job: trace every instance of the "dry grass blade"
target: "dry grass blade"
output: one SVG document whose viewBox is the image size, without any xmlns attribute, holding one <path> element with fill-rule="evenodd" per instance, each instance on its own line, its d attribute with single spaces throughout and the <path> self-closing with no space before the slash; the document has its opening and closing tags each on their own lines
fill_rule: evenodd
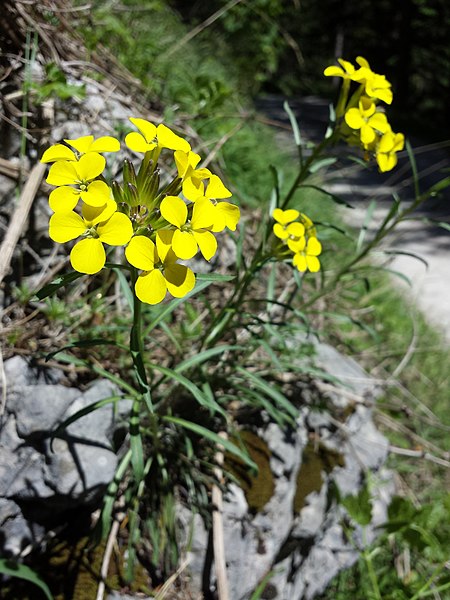
<svg viewBox="0 0 450 600">
<path fill-rule="evenodd" d="M 31 171 L 20 198 L 19 203 L 14 213 L 4 240 L 0 248 L 0 283 L 2 282 L 9 268 L 13 253 L 22 232 L 32 204 L 35 197 L 38 191 L 47 166 L 41 163 L 37 163 Z"/>
</svg>

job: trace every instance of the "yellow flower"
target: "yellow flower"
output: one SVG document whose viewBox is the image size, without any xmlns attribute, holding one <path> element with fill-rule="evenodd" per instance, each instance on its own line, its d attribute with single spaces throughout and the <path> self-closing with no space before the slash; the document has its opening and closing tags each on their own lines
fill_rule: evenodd
<svg viewBox="0 0 450 600">
<path fill-rule="evenodd" d="M 358 108 L 351 108 L 345 113 L 344 117 L 345 121 L 349 127 L 356 130 L 360 130 L 360 138 L 365 148 L 374 141 L 378 132 L 384 133 L 390 129 L 385 113 L 380 112 L 376 112 L 376 105 L 369 97 L 361 96 L 359 103 Z"/>
<path fill-rule="evenodd" d="M 214 219 L 211 231 L 216 233 L 222 231 L 227 227 L 234 232 L 240 217 L 240 211 L 237 206 L 227 202 L 217 202 L 217 200 L 230 197 L 232 194 L 224 185 L 217 175 L 211 175 L 206 186 L 202 181 L 199 181 L 197 186 L 195 181 L 191 178 L 186 180 L 183 184 L 183 193 L 187 199 L 195 202 L 206 199 L 208 200 L 213 208 Z"/>
<path fill-rule="evenodd" d="M 50 219 L 49 228 L 49 237 L 57 243 L 64 243 L 82 236 L 84 238 L 76 243 L 71 252 L 70 259 L 73 268 L 80 273 L 93 274 L 103 269 L 106 259 L 103 243 L 114 246 L 124 245 L 129 241 L 133 233 L 131 221 L 126 215 L 116 212 L 116 203 L 112 200 L 108 200 L 106 206 L 99 208 L 83 205 L 82 216 L 72 211 L 55 213 Z"/>
<path fill-rule="evenodd" d="M 190 144 L 185 140 L 173 132 L 163 124 L 156 126 L 148 121 L 140 118 L 130 118 L 129 120 L 136 126 L 139 132 L 130 132 L 125 138 L 125 143 L 132 151 L 139 152 L 145 152 L 150 151 L 156 148 L 160 149 L 165 148 L 187 152 L 191 150 Z"/>
<path fill-rule="evenodd" d="M 352 79 L 355 72 L 355 67 L 348 61 L 341 59 L 337 59 L 340 64 L 341 64 L 342 68 L 334 65 L 327 67 L 324 71 L 324 76 L 336 76 L 341 77 L 344 79 Z"/>
<path fill-rule="evenodd" d="M 201 199 L 194 203 L 191 218 L 188 220 L 188 208 L 181 198 L 174 196 L 167 196 L 161 203 L 160 208 L 161 214 L 165 220 L 177 228 L 173 231 L 166 231 L 165 236 L 170 233 L 168 241 L 177 257 L 184 260 L 192 258 L 197 252 L 198 247 L 206 260 L 210 260 L 217 250 L 217 243 L 216 239 L 209 229 L 213 226 L 214 214 L 213 205 L 207 199 Z M 161 230 L 156 234 L 161 238 Z"/>
<path fill-rule="evenodd" d="M 191 269 L 176 262 L 177 258 L 170 246 L 159 244 L 158 247 L 148 238 L 144 236 L 135 236 L 131 240 L 125 251 L 128 262 L 135 267 L 143 271 L 139 276 L 135 285 L 135 293 L 142 302 L 150 304 L 157 304 L 163 300 L 167 291 L 175 297 L 181 298 L 193 289 L 195 282 L 195 276 Z"/>
<path fill-rule="evenodd" d="M 317 257 L 321 254 L 322 250 L 321 244 L 316 237 L 310 237 L 306 243 L 306 238 L 302 237 L 291 249 L 294 253 L 293 264 L 300 272 L 304 272 L 308 270 L 311 272 L 316 272 L 320 270 L 320 262 Z"/>
<path fill-rule="evenodd" d="M 106 152 L 115 152 L 120 150 L 120 144 L 118 140 L 111 136 L 103 136 L 94 141 L 94 136 L 90 135 L 77 138 L 73 140 L 69 139 L 63 140 L 75 149 L 79 155 L 82 155 L 91 152 L 101 153 Z M 76 153 L 71 150 L 66 146 L 62 144 L 55 144 L 48 148 L 44 153 L 40 161 L 46 163 L 55 162 L 61 160 L 75 161 L 79 158 Z"/>
<path fill-rule="evenodd" d="M 391 88 L 391 84 L 384 75 L 377 74 L 372 71 L 367 60 L 360 56 L 355 60 L 361 67 L 353 74 L 353 80 L 365 85 L 365 93 L 370 97 L 379 99 L 388 104 L 392 103 L 393 96 Z"/>
<path fill-rule="evenodd" d="M 283 210 L 279 208 L 273 210 L 272 216 L 276 222 L 273 226 L 273 234 L 287 244 L 290 240 L 295 240 L 304 236 L 305 234 L 305 228 L 303 224 L 295 220 L 300 216 L 300 212 L 294 209 Z"/>
<path fill-rule="evenodd" d="M 397 165 L 397 158 L 396 153 L 404 149 L 404 135 L 401 133 L 395 133 L 390 130 L 383 134 L 378 144 L 376 151 L 376 158 L 380 171 L 384 172 L 392 170 Z"/>
<path fill-rule="evenodd" d="M 49 198 L 50 206 L 55 212 L 72 210 L 76 205 L 80 197 L 87 204 L 93 207 L 103 207 L 110 197 L 110 189 L 104 181 L 93 181 L 104 170 L 106 163 L 104 157 L 97 153 L 90 152 L 80 157 L 79 161 L 59 160 L 51 166 L 46 182 L 52 185 L 63 186 L 52 192 Z M 76 188 L 69 187 L 74 184 Z"/>
<path fill-rule="evenodd" d="M 199 155 L 193 152 L 185 152 L 181 150 L 176 150 L 174 153 L 174 157 L 177 168 L 178 175 L 182 180 L 191 179 L 197 187 L 202 180 L 210 178 L 212 174 L 209 169 L 205 168 L 196 169 L 197 164 L 200 162 L 201 158 Z"/>
</svg>

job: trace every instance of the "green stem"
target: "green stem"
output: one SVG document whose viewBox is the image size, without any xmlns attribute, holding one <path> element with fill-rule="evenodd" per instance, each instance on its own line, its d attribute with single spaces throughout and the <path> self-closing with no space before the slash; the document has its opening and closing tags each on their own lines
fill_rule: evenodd
<svg viewBox="0 0 450 600">
<path fill-rule="evenodd" d="M 248 288 L 254 277 L 271 256 L 264 251 L 268 239 L 271 234 L 272 226 L 269 219 L 262 240 L 259 245 L 249 266 L 241 279 L 237 283 L 234 291 L 231 297 L 226 304 L 219 312 L 203 336 L 201 343 L 200 348 L 209 347 L 213 346 L 224 330 L 230 326 L 235 315 L 238 314 Z M 315 148 L 311 155 L 304 163 L 298 174 L 284 198 L 280 204 L 280 208 L 284 210 L 301 184 L 310 174 L 310 169 L 312 165 L 322 153 L 326 147 L 334 143 L 337 134 L 336 130 L 330 137 L 326 138 L 319 144 Z"/>
<path fill-rule="evenodd" d="M 134 287 L 137 277 L 136 269 L 132 269 L 132 276 L 133 302 L 133 323 L 130 338 L 130 352 L 133 362 L 134 369 L 141 396 L 143 398 L 150 413 L 154 412 L 150 388 L 147 377 L 144 361 L 144 348 L 142 336 L 142 304 L 135 294 Z"/>
</svg>

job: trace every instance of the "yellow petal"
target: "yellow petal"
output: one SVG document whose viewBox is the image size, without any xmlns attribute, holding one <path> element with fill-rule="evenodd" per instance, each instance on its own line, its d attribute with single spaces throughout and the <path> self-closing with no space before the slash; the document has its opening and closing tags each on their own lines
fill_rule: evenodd
<svg viewBox="0 0 450 600">
<path fill-rule="evenodd" d="M 178 229 L 173 233 L 172 245 L 172 249 L 176 256 L 182 260 L 186 260 L 192 258 L 197 252 L 198 246 L 191 232 L 184 232 Z"/>
<path fill-rule="evenodd" d="M 52 240 L 59 243 L 64 243 L 74 239 L 85 233 L 86 229 L 86 226 L 82 218 L 74 212 L 57 212 L 50 218 L 49 225 L 49 235 Z"/>
<path fill-rule="evenodd" d="M 333 66 L 329 66 L 325 69 L 323 74 L 326 76 L 337 76 L 344 77 L 345 73 L 343 69 L 337 66 L 331 65 Z"/>
<path fill-rule="evenodd" d="M 285 225 L 295 220 L 299 217 L 300 212 L 294 209 L 283 210 L 279 208 L 275 208 L 271 216 L 280 224 Z"/>
<path fill-rule="evenodd" d="M 315 256 L 309 256 L 309 254 L 306 258 L 307 267 L 310 272 L 318 272 L 320 269 L 320 263 L 319 259 Z"/>
<path fill-rule="evenodd" d="M 304 236 L 294 239 L 289 239 L 287 240 L 287 244 L 290 250 L 295 254 L 300 253 L 298 252 L 303 252 L 306 246 L 306 238 Z"/>
<path fill-rule="evenodd" d="M 128 216 L 122 213 L 115 212 L 109 220 L 97 227 L 97 232 L 101 241 L 108 244 L 108 245 L 117 246 L 123 245 L 129 242 L 133 234 L 133 226 Z"/>
<path fill-rule="evenodd" d="M 179 228 L 180 228 L 186 223 L 187 217 L 187 207 L 185 203 L 182 199 L 176 196 L 166 196 L 162 201 L 160 207 L 161 214 L 166 221 Z"/>
<path fill-rule="evenodd" d="M 48 176 L 46 180 L 50 185 L 61 186 L 75 184 L 78 182 L 78 173 L 75 167 L 76 161 L 68 161 L 64 160 L 55 162 L 50 168 Z"/>
<path fill-rule="evenodd" d="M 305 228 L 303 224 L 299 222 L 294 222 L 287 225 L 286 229 L 289 235 L 293 236 L 297 238 L 304 236 L 305 230 Z"/>
<path fill-rule="evenodd" d="M 368 145 L 374 141 L 376 136 L 374 129 L 369 125 L 365 123 L 364 123 L 361 128 L 360 133 L 361 141 L 364 145 Z"/>
<path fill-rule="evenodd" d="M 65 142 L 70 145 L 74 148 L 81 154 L 83 154 L 89 151 L 92 145 L 94 139 L 94 135 L 89 135 L 70 140 L 72 139 L 64 139 Z"/>
<path fill-rule="evenodd" d="M 138 129 L 144 138 L 147 143 L 155 142 L 156 134 L 157 129 L 155 125 L 148 121 L 144 119 L 138 118 L 132 118 L 128 118 Z"/>
<path fill-rule="evenodd" d="M 191 269 L 183 265 L 173 263 L 168 266 L 165 266 L 164 273 L 168 291 L 175 297 L 179 298 L 183 297 L 192 290 L 195 284 L 195 276 Z"/>
<path fill-rule="evenodd" d="M 164 262 L 171 250 L 173 237 L 175 232 L 172 230 L 159 230 L 156 235 L 156 245 L 158 254 L 162 262 Z"/>
<path fill-rule="evenodd" d="M 111 194 L 111 191 L 109 187 L 105 182 L 98 180 L 92 182 L 88 185 L 87 190 L 80 192 L 81 199 L 87 204 L 94 207 L 100 207 L 105 205 L 110 198 Z"/>
<path fill-rule="evenodd" d="M 344 117 L 346 124 L 353 129 L 360 129 L 364 123 L 364 121 L 358 108 L 351 108 L 345 113 Z"/>
<path fill-rule="evenodd" d="M 93 274 L 99 272 L 104 266 L 106 259 L 105 251 L 102 244 L 98 238 L 87 238 L 78 242 L 73 248 L 70 254 L 70 261 L 74 269 L 79 272 L 89 274 Z"/>
<path fill-rule="evenodd" d="M 381 133 L 384 133 L 389 130 L 390 127 L 385 114 L 380 112 L 375 113 L 369 120 L 368 124 L 372 127 L 377 130 Z"/>
<path fill-rule="evenodd" d="M 139 133 L 135 132 L 130 132 L 132 133 L 127 134 L 125 138 L 125 143 L 129 149 L 135 152 L 142 152 L 144 153 L 151 150 L 156 147 L 156 143 L 152 142 L 148 143 L 145 139 L 144 136 Z"/>
<path fill-rule="evenodd" d="M 40 162 L 44 163 L 48 163 L 63 160 L 74 161 L 76 160 L 76 156 L 73 151 L 66 146 L 62 144 L 55 144 L 46 150 L 43 155 Z"/>
<path fill-rule="evenodd" d="M 351 74 L 355 71 L 355 68 L 351 62 L 350 64 L 350 62 L 340 58 L 338 61 L 340 64 L 344 69 L 346 73 Z"/>
<path fill-rule="evenodd" d="M 68 186 L 62 186 L 55 189 L 50 193 L 49 198 L 49 205 L 51 209 L 55 212 L 67 212 L 73 210 L 77 204 L 80 197 L 79 191 L 72 187 Z"/>
<path fill-rule="evenodd" d="M 307 269 L 307 265 L 306 256 L 302 253 L 299 253 L 295 254 L 292 261 L 294 266 L 301 272 L 305 272 Z"/>
<path fill-rule="evenodd" d="M 217 241 L 215 237 L 211 232 L 207 231 L 193 231 L 192 234 L 204 258 L 209 261 L 215 254 L 217 250 Z"/>
<path fill-rule="evenodd" d="M 289 235 L 285 228 L 279 223 L 275 223 L 273 226 L 273 232 L 275 236 L 284 241 L 285 240 L 289 237 Z"/>
<path fill-rule="evenodd" d="M 313 256 L 317 256 L 321 254 L 322 250 L 322 246 L 320 242 L 315 237 L 311 237 L 308 241 L 307 248 L 307 254 Z"/>
<path fill-rule="evenodd" d="M 205 195 L 208 198 L 220 199 L 225 198 L 231 197 L 232 193 L 226 188 L 220 179 L 217 175 L 212 175 L 209 180 Z"/>
<path fill-rule="evenodd" d="M 78 176 L 78 181 L 89 181 L 94 179 L 102 173 L 106 165 L 106 161 L 104 157 L 97 153 L 93 152 L 88 152 L 90 153 L 82 155 L 77 163 L 74 163 Z"/>
<path fill-rule="evenodd" d="M 144 236 L 135 236 L 130 241 L 125 250 L 126 257 L 129 263 L 135 267 L 147 271 L 151 271 L 154 267 L 155 262 L 158 262 L 158 256 L 155 245 L 150 239 Z"/>
<path fill-rule="evenodd" d="M 179 177 L 183 179 L 190 166 L 189 155 L 191 153 L 184 152 L 180 150 L 174 151 L 174 158 L 176 165 Z"/>
<path fill-rule="evenodd" d="M 184 139 L 177 135 L 162 123 L 156 129 L 156 134 L 158 141 L 158 146 L 174 150 L 181 150 L 185 152 L 190 152 L 191 148 L 190 144 Z"/>
<path fill-rule="evenodd" d="M 153 305 L 157 304 L 163 300 L 166 294 L 167 288 L 166 281 L 162 273 L 158 269 L 154 269 L 139 276 L 135 285 L 135 291 L 137 296 L 142 302 Z"/>
<path fill-rule="evenodd" d="M 215 232 L 222 231 L 226 227 L 231 230 L 235 231 L 240 218 L 240 210 L 237 206 L 227 202 L 220 202 L 216 205 L 215 216 L 215 222 L 212 231 Z"/>
<path fill-rule="evenodd" d="M 204 198 L 199 198 L 195 203 L 193 209 L 191 221 L 191 227 L 195 230 L 207 228 L 212 226 L 214 222 L 216 212 L 213 204 L 209 200 Z"/>
<path fill-rule="evenodd" d="M 111 136 L 102 136 L 93 142 L 90 151 L 99 152 L 99 153 L 108 152 L 116 152 L 120 150 L 120 142 L 115 138 Z"/>
<path fill-rule="evenodd" d="M 105 204 L 99 207 L 94 207 L 90 205 L 84 204 L 82 206 L 82 215 L 86 223 L 87 227 L 93 226 L 107 220 L 115 213 L 117 209 L 117 205 L 115 201 L 111 199 L 108 199 Z"/>
<path fill-rule="evenodd" d="M 183 183 L 182 187 L 183 195 L 189 200 L 195 202 L 199 198 L 204 196 L 204 185 L 201 181 L 195 180 L 191 178 L 187 178 Z"/>
</svg>

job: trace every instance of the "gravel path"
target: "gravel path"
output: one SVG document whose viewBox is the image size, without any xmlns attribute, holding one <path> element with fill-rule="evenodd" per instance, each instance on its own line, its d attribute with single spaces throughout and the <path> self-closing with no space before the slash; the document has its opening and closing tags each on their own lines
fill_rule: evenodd
<svg viewBox="0 0 450 600">
<path fill-rule="evenodd" d="M 407 297 L 413 301 L 442 334 L 444 339 L 450 344 L 450 231 L 415 219 L 401 225 L 395 233 L 386 240 L 389 248 L 420 256 L 423 261 L 404 255 L 394 256 L 390 268 L 405 275 L 412 282 L 410 287 L 398 277 L 394 279 L 404 290 Z M 377 206 L 368 227 L 368 233 L 373 232 L 391 206 L 393 193 L 397 193 L 406 202 L 414 197 L 409 161 L 405 151 L 399 158 L 399 164 L 391 173 L 380 174 L 376 168 L 365 169 L 354 163 L 340 166 L 338 173 L 332 166 L 333 180 L 326 188 L 349 201 L 356 208 L 346 212 L 353 226 L 359 227 L 363 224 L 370 201 L 376 198 Z M 432 184 L 450 174 L 450 141 L 446 147 L 441 145 L 425 145 L 417 140 L 409 138 L 417 160 L 421 192 L 427 190 Z M 307 139 L 320 140 L 325 132 L 328 115 L 328 103 L 321 99 L 312 97 L 289 102 L 296 115 L 303 135 Z M 450 188 L 437 198 L 430 198 L 416 216 L 442 221 L 450 225 Z M 283 108 L 283 99 L 278 96 L 262 98 L 257 107 L 273 120 L 285 125 L 289 123 Z M 291 134 L 281 129 L 284 142 L 292 139 Z"/>
</svg>

